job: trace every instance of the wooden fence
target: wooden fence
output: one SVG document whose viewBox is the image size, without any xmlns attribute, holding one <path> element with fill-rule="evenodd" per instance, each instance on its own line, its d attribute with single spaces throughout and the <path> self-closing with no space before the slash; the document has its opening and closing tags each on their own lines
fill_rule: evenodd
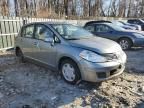
<svg viewBox="0 0 144 108">
<path fill-rule="evenodd" d="M 14 39 L 17 34 L 19 30 L 20 26 L 22 26 L 23 22 L 21 19 L 17 18 L 2 17 L 0 17 L 0 50 L 11 48 L 14 46 Z"/>
<path fill-rule="evenodd" d="M 15 41 L 14 43 L 15 38 L 17 35 L 19 31 L 19 30 L 24 23 L 37 22 L 49 21 L 58 22 L 62 22 L 76 24 L 82 26 L 88 21 L 91 21 L 89 20 L 72 20 L 56 19 L 52 19 L 36 18 L 31 18 L 15 17 L 8 17 L 0 16 L 0 50 L 4 50 L 6 49 L 13 48 L 14 46 Z M 100 20 L 112 20 L 112 18 L 107 18 L 108 17 L 104 18 L 100 18 Z"/>
</svg>

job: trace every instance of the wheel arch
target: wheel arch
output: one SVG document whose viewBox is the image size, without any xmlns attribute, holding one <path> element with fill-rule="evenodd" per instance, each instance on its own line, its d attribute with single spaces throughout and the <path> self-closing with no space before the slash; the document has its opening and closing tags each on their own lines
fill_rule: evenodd
<svg viewBox="0 0 144 108">
<path fill-rule="evenodd" d="M 59 70 L 62 62 L 63 61 L 67 59 L 73 61 L 75 64 L 76 62 L 77 67 L 79 68 L 78 64 L 74 58 L 66 56 L 64 56 L 60 58 L 58 62 L 58 68 Z"/>
<path fill-rule="evenodd" d="M 124 36 L 122 37 L 121 37 L 117 40 L 118 44 L 121 39 L 126 39 L 130 40 L 132 45 L 133 45 L 134 42 L 132 41 L 134 40 L 129 37 Z"/>
<path fill-rule="evenodd" d="M 74 83 L 72 82 L 71 84 L 76 84 L 77 82 L 78 81 L 82 79 L 82 75 L 79 64 L 80 63 L 76 62 L 76 60 L 74 58 L 66 56 L 64 56 L 60 58 L 58 64 L 58 69 L 60 70 L 59 73 L 59 74 L 63 76 L 61 72 L 63 72 L 61 70 L 61 66 L 64 60 L 68 60 L 69 62 L 72 61 L 70 62 L 75 64 L 72 66 L 75 66 L 76 71 L 77 69 L 76 75 L 77 77 L 74 81 Z M 64 77 L 64 79 L 65 79 L 65 78 Z"/>
</svg>

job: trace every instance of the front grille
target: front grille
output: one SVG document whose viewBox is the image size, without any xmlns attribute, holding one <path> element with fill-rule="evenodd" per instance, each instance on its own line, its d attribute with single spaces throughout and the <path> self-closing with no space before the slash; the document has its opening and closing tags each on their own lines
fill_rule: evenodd
<svg viewBox="0 0 144 108">
<path fill-rule="evenodd" d="M 116 74 L 122 69 L 122 65 L 120 65 L 115 69 L 111 70 L 107 72 L 103 72 L 97 73 L 97 77 L 100 78 L 106 78 L 112 76 Z"/>
</svg>

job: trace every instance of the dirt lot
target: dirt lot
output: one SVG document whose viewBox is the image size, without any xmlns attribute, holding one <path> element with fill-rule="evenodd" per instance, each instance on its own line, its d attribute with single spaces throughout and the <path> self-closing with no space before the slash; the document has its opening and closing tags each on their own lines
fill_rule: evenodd
<svg viewBox="0 0 144 108">
<path fill-rule="evenodd" d="M 0 108 L 58 108 L 56 107 L 63 108 L 79 108 L 83 107 L 90 108 L 98 108 L 129 107 L 135 107 L 144 108 L 144 65 L 143 67 L 144 61 L 144 49 L 135 50 L 127 51 L 128 59 L 127 67 L 124 73 L 119 77 L 113 80 L 111 80 L 102 83 L 102 85 L 98 87 L 97 84 L 85 82 L 81 82 L 80 84 L 76 85 L 70 85 L 64 82 L 56 73 L 42 67 L 37 66 L 30 63 L 20 63 L 16 58 L 12 52 L 0 53 Z"/>
</svg>

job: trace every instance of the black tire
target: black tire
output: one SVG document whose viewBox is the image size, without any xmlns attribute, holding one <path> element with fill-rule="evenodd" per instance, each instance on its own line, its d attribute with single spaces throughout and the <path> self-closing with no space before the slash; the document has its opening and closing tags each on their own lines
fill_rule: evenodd
<svg viewBox="0 0 144 108">
<path fill-rule="evenodd" d="M 69 59 L 66 59 L 62 61 L 60 67 L 60 71 L 62 76 L 65 81 L 71 84 L 76 84 L 81 78 L 80 70 L 79 69 L 76 63 L 73 61 Z M 69 65 L 72 66 L 74 69 L 75 78 L 71 81 L 67 80 L 66 77 L 63 72 L 63 66 L 67 64 L 71 64 Z"/>
<path fill-rule="evenodd" d="M 121 38 L 118 42 L 123 50 L 126 50 L 131 49 L 132 45 L 132 43 L 131 39 L 127 38 Z"/>
<path fill-rule="evenodd" d="M 19 62 L 24 62 L 24 57 L 22 52 L 20 48 L 17 48 L 16 51 L 16 55 L 18 59 Z"/>
</svg>

